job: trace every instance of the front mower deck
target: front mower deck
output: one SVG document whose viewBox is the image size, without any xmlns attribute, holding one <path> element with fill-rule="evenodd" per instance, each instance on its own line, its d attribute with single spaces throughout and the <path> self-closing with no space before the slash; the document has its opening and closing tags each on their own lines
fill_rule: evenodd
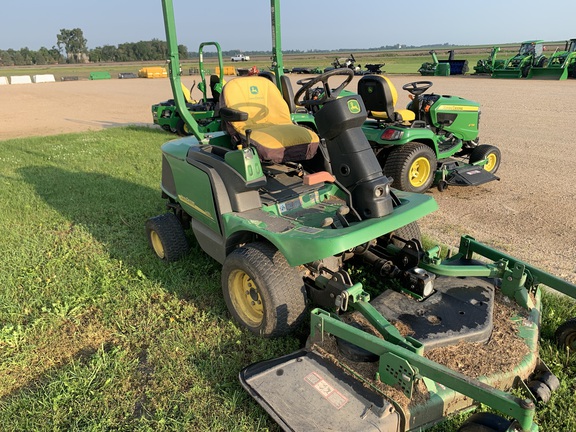
<svg viewBox="0 0 576 432">
<path fill-rule="evenodd" d="M 471 278 L 460 283 L 461 293 L 454 295 L 461 298 L 453 303 L 454 309 L 437 316 L 453 323 L 447 324 L 429 319 L 438 299 L 446 301 L 444 293 L 434 299 L 438 292 L 431 297 L 428 305 L 408 299 L 393 306 L 381 303 L 390 299 L 386 293 L 397 301 L 403 294 L 388 291 L 371 302 L 375 308 L 393 310 L 394 317 L 388 316 L 403 333 L 410 333 L 414 336 L 424 335 L 428 340 L 419 370 L 420 378 L 416 379 L 410 397 L 406 397 L 406 389 L 411 386 L 414 371 L 399 358 L 384 349 L 380 361 L 364 363 L 351 360 L 342 352 L 330 330 L 315 325 L 316 335 L 310 338 L 308 348 L 277 359 L 261 362 L 245 368 L 240 374 L 242 385 L 286 431 L 325 430 L 383 431 L 412 430 L 430 426 L 448 414 L 471 408 L 475 403 L 470 397 L 449 388 L 443 375 L 445 366 L 468 376 L 461 376 L 464 386 L 488 388 L 495 392 L 511 389 L 518 378 L 526 379 L 533 371 L 537 361 L 537 332 L 532 331 L 536 325 L 534 312 L 529 315 L 506 299 L 488 280 Z M 337 324 L 375 335 L 375 331 L 356 311 L 341 318 L 349 324 Z M 489 320 L 489 328 L 477 339 L 488 338 L 480 342 L 472 342 L 458 337 L 470 331 L 473 335 L 475 322 Z M 387 384 L 381 381 L 380 371 L 382 367 L 392 370 L 399 380 L 410 384 L 406 386 Z M 467 303 L 481 311 L 477 316 L 464 318 L 457 325 L 465 301 L 464 290 L 470 290 Z M 449 282 L 447 287 L 438 289 L 447 293 L 460 290 Z M 516 351 L 508 358 L 501 353 L 508 349 Z M 426 372 L 425 365 L 432 366 L 434 372 Z M 467 353 L 459 357 L 458 350 Z M 382 346 L 386 344 L 379 335 Z M 410 302 L 415 304 L 405 309 Z"/>
</svg>

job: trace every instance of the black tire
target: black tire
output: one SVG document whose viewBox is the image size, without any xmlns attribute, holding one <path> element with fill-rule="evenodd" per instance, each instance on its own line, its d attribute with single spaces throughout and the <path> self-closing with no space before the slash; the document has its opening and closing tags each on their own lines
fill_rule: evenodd
<svg viewBox="0 0 576 432">
<path fill-rule="evenodd" d="M 484 169 L 493 174 L 495 174 L 499 168 L 501 160 L 501 154 L 500 150 L 496 147 L 491 145 L 483 144 L 474 148 L 471 153 L 469 159 L 470 164 L 478 162 L 487 159 L 488 161 L 486 165 L 484 165 Z"/>
<path fill-rule="evenodd" d="M 551 397 L 551 390 L 546 384 L 539 380 L 532 380 L 527 383 L 527 386 L 535 398 L 537 402 L 547 403 Z"/>
<path fill-rule="evenodd" d="M 306 292 L 303 280 L 296 269 L 290 266 L 283 255 L 273 246 L 266 243 L 256 242 L 237 249 L 227 256 L 223 266 L 221 279 L 224 298 L 228 308 L 234 320 L 255 334 L 265 337 L 277 337 L 286 335 L 295 330 L 305 317 L 306 307 Z"/>
<path fill-rule="evenodd" d="M 146 230 L 149 243 L 157 257 L 168 262 L 176 261 L 188 253 L 189 249 L 189 244 L 184 229 L 176 216 L 171 212 L 148 219 L 146 223 Z"/>
<path fill-rule="evenodd" d="M 526 78 L 530 72 L 531 66 L 532 65 L 528 64 L 524 66 L 523 66 L 521 70 L 521 76 L 522 78 Z"/>
<path fill-rule="evenodd" d="M 562 348 L 567 349 L 571 351 L 576 351 L 576 317 L 567 320 L 561 325 L 557 329 L 555 333 L 555 337 L 558 345 Z"/>
<path fill-rule="evenodd" d="M 502 417 L 491 413 L 481 412 L 471 415 L 466 421 L 458 430 L 458 432 L 504 432 L 509 428 L 512 422 Z"/>
<path fill-rule="evenodd" d="M 402 190 L 410 192 L 422 193 L 429 189 L 434 180 L 437 164 L 437 160 L 434 151 L 429 147 L 422 143 L 413 142 L 401 146 L 391 151 L 384 164 L 384 173 L 393 178 L 392 187 Z"/>
<path fill-rule="evenodd" d="M 183 137 L 192 135 L 192 133 L 189 129 L 188 126 L 182 118 L 179 118 L 175 127 L 177 135 Z"/>
<path fill-rule="evenodd" d="M 389 234 L 390 239 L 391 243 L 398 247 L 402 248 L 405 243 L 399 240 L 392 238 L 392 234 L 393 235 L 408 241 L 415 239 L 422 243 L 422 238 L 421 231 L 417 222 L 412 222 L 408 224 L 401 227 Z"/>
<path fill-rule="evenodd" d="M 542 382 L 547 386 L 549 387 L 552 392 L 556 391 L 560 386 L 560 382 L 558 378 L 553 374 L 550 372 L 545 372 L 540 376 L 539 375 L 538 380 Z"/>
</svg>

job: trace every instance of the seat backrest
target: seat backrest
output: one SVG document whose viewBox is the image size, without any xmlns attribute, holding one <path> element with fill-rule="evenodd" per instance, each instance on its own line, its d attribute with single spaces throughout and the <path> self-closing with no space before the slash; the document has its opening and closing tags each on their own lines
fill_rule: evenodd
<svg viewBox="0 0 576 432">
<path fill-rule="evenodd" d="M 219 103 L 218 102 L 220 98 L 222 88 L 225 83 L 223 81 L 221 84 L 219 76 L 215 75 L 211 75 L 210 78 L 210 87 L 212 95 L 212 97 L 215 103 Z"/>
<path fill-rule="evenodd" d="M 365 75 L 358 81 L 358 93 L 361 97 L 367 110 L 372 111 L 385 112 L 389 120 L 390 119 L 395 119 L 395 115 L 394 115 L 398 94 L 394 85 L 388 78 L 380 75 Z"/>
<path fill-rule="evenodd" d="M 228 82 L 223 89 L 221 99 L 221 106 L 243 111 L 248 113 L 248 120 L 235 122 L 232 125 L 235 130 L 243 134 L 246 129 L 256 129 L 268 125 L 276 125 L 293 124 L 291 118 L 290 111 L 279 90 L 269 79 L 257 76 L 250 76 L 236 78 Z"/>
<path fill-rule="evenodd" d="M 287 104 L 291 113 L 295 113 L 297 108 L 294 101 L 294 94 L 290 79 L 285 75 L 280 76 L 282 92 L 283 97 Z"/>
</svg>

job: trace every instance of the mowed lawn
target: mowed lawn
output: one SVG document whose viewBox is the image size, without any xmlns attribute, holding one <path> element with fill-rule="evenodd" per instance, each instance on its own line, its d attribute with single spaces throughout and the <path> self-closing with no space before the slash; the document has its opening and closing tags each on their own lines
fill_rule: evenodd
<svg viewBox="0 0 576 432">
<path fill-rule="evenodd" d="M 203 253 L 191 237 L 192 251 L 186 259 L 169 265 L 159 261 L 149 248 L 144 229 L 146 219 L 166 211 L 160 195 L 161 144 L 172 136 L 158 129 L 129 127 L 77 134 L 0 141 L 0 269 L 0 431 L 235 431 L 280 430 L 277 426 L 242 389 L 236 377 L 241 368 L 253 362 L 292 352 L 301 346 L 308 332 L 304 326 L 295 336 L 267 341 L 251 335 L 232 324 L 220 291 L 220 265 Z M 563 383 L 548 405 L 539 409 L 541 431 L 576 431 L 574 357 L 556 349 L 552 339 L 555 328 L 568 317 L 576 315 L 575 304 L 546 295 L 542 348 L 542 356 Z M 458 420 L 435 430 L 457 430 Z"/>
</svg>

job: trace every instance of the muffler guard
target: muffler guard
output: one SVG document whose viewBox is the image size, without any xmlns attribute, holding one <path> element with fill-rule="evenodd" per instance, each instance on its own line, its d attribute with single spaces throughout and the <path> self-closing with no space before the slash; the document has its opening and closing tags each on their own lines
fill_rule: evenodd
<svg viewBox="0 0 576 432">
<path fill-rule="evenodd" d="M 402 416 L 391 403 L 378 394 L 369 390 L 360 382 L 314 351 L 304 349 L 289 355 L 251 365 L 241 371 L 239 377 L 241 383 L 248 392 L 285 431 L 309 431 L 313 430 L 332 431 L 379 431 L 394 432 L 403 430 Z"/>
</svg>

